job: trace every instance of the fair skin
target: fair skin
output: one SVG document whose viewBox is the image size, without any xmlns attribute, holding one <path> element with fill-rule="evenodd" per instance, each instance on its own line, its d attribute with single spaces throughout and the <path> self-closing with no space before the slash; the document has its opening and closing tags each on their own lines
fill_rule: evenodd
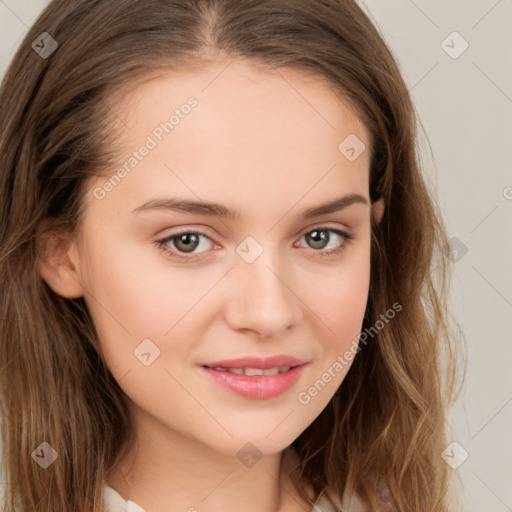
<svg viewBox="0 0 512 512">
<path fill-rule="evenodd" d="M 84 296 L 98 332 L 103 358 L 128 398 L 138 443 L 107 477 L 107 482 L 125 498 L 133 500 L 148 512 L 181 511 L 221 512 L 226 510 L 294 512 L 311 510 L 294 489 L 289 474 L 294 462 L 293 452 L 284 450 L 319 416 L 350 369 L 349 363 L 307 404 L 298 402 L 299 393 L 309 389 L 349 346 L 361 330 L 369 288 L 371 215 L 380 220 L 385 205 L 369 202 L 369 134 L 355 113 L 327 86 L 294 70 L 262 71 L 240 61 L 216 63 L 191 72 L 168 73 L 140 86 L 113 109 L 122 122 L 116 127 L 123 147 L 131 150 L 120 158 L 120 167 L 156 127 L 192 95 L 199 104 L 101 200 L 92 193 L 118 169 L 92 181 L 84 198 L 86 209 L 77 235 L 55 235 L 39 267 L 41 274 L 56 293 L 68 298 Z M 201 363 L 214 360 L 286 354 L 308 361 L 297 383 L 281 395 L 268 399 L 247 398 L 221 386 L 199 371 Z M 182 212 L 160 207 L 133 212 L 147 201 L 171 196 L 190 200 L 219 203 L 241 214 L 237 219 Z M 187 259 L 178 259 L 159 249 L 154 242 L 186 229 L 203 233 L 190 254 L 176 238 L 165 245 Z M 301 213 L 349 194 L 359 194 L 367 203 L 354 202 L 342 210 L 304 219 Z M 337 149 L 349 134 L 355 134 L 368 148 L 352 162 Z M 160 350 L 160 356 L 146 367 L 133 353 L 143 339 L 150 339 Z M 255 239 L 264 252 L 250 264 L 235 249 L 248 237 Z M 263 457 L 247 468 L 236 455 L 248 441 L 256 446 Z M 349 241 L 329 230 L 323 246 L 310 232 L 322 227 L 350 231 L 355 239 Z M 344 246 L 343 252 L 322 258 L 320 254 Z"/>
</svg>

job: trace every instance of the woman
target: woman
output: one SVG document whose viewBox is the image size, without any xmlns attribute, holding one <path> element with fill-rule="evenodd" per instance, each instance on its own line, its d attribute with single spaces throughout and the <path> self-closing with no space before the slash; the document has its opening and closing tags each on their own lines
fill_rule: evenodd
<svg viewBox="0 0 512 512">
<path fill-rule="evenodd" d="M 416 156 L 415 111 L 396 63 L 374 26 L 354 1 L 313 0 L 63 1 L 52 1 L 32 27 L 8 69 L 0 94 L 1 139 L 1 279 L 4 286 L 1 313 L 1 395 L 6 478 L 6 510 L 84 511 L 233 510 L 255 511 L 346 510 L 449 511 L 449 473 L 439 454 L 446 448 L 445 417 L 452 390 L 451 340 L 445 308 L 449 274 L 443 247 L 447 239 L 442 219 L 422 177 Z M 431 278 L 431 266 L 437 253 L 437 286 Z"/>
</svg>

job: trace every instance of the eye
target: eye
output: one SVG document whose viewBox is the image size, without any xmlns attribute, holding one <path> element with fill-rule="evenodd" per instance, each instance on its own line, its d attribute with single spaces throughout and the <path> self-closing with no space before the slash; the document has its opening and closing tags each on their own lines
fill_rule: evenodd
<svg viewBox="0 0 512 512">
<path fill-rule="evenodd" d="M 208 242 L 204 243 L 203 242 L 208 241 L 213 244 L 213 241 L 208 236 L 203 233 L 195 231 L 183 231 L 183 232 L 169 236 L 161 240 L 155 242 L 157 246 L 165 252 L 177 258 L 190 259 L 188 256 L 182 256 L 182 254 L 196 254 L 194 251 L 199 247 L 208 246 Z M 197 251 L 201 253 L 206 251 Z"/>
<path fill-rule="evenodd" d="M 355 237 L 347 231 L 331 228 L 326 226 L 322 226 L 313 229 L 304 234 L 302 238 L 306 239 L 309 246 L 317 251 L 320 257 L 329 257 L 338 255 L 345 251 L 346 247 Z M 333 248 L 326 249 L 330 244 Z M 336 242 L 336 239 L 341 239 L 341 242 Z"/>
<path fill-rule="evenodd" d="M 173 234 L 163 239 L 155 241 L 155 245 L 173 258 L 187 260 L 193 259 L 193 255 L 198 253 L 207 252 L 209 244 L 214 245 L 212 239 L 202 232 L 189 230 Z M 355 239 L 353 235 L 347 231 L 321 226 L 307 232 L 300 238 L 305 238 L 310 246 L 319 257 L 332 257 L 341 254 L 345 250 L 348 243 Z M 199 248 L 203 248 L 203 251 L 195 251 Z M 328 248 L 329 245 L 333 245 L 333 248 Z M 186 256 L 187 253 L 192 256 Z"/>
</svg>

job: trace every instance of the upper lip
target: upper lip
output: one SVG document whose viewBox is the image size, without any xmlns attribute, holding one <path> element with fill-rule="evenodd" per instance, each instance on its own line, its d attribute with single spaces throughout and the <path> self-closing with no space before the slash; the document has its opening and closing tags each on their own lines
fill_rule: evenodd
<svg viewBox="0 0 512 512">
<path fill-rule="evenodd" d="M 265 357 L 249 356 L 237 359 L 221 360 L 202 364 L 202 366 L 213 368 L 221 367 L 224 368 L 244 368 L 267 369 L 276 367 L 287 366 L 293 367 L 307 363 L 304 360 L 287 355 L 277 355 L 269 357 Z"/>
</svg>

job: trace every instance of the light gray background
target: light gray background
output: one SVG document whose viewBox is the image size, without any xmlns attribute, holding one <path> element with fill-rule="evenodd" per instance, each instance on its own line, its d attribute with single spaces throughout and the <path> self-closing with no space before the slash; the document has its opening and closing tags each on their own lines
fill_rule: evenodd
<svg viewBox="0 0 512 512">
<path fill-rule="evenodd" d="M 510 333 L 512 326 L 512 171 L 512 60 L 509 55 L 512 44 L 512 0 L 366 0 L 363 6 L 379 28 L 398 59 L 432 148 L 433 160 L 424 137 L 422 141 L 426 175 L 435 188 L 447 222 L 450 237 L 455 238 L 454 247 L 467 247 L 467 254 L 458 253 L 451 295 L 452 308 L 465 333 L 468 359 L 467 377 L 462 395 L 452 413 L 450 439 L 459 443 L 453 452 L 447 451 L 454 465 L 461 460 L 465 450 L 470 456 L 454 471 L 461 475 L 463 510 L 474 512 L 497 512 L 512 511 L 512 428 L 512 346 Z M 0 0 L 0 78 L 28 28 L 47 4 L 48 0 Z M 453 58 L 463 47 L 465 39 L 469 45 L 465 53 Z M 461 35 L 447 37 L 455 31 Z"/>
</svg>

